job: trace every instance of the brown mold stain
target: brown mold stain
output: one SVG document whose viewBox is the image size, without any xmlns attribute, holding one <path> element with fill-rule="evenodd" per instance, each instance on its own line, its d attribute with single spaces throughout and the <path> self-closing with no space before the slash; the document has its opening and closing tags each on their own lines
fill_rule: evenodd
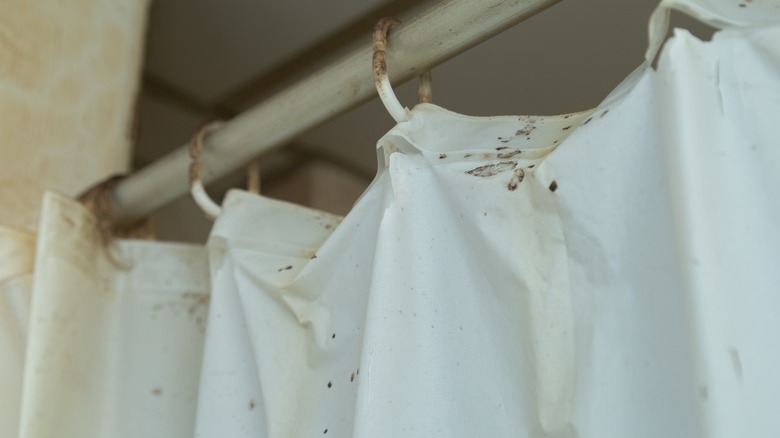
<svg viewBox="0 0 780 438">
<path fill-rule="evenodd" d="M 496 158 L 502 159 L 506 159 L 511 158 L 522 153 L 522 150 L 517 150 L 498 154 Z"/>
<path fill-rule="evenodd" d="M 473 176 L 482 177 L 487 177 L 494 176 L 502 172 L 513 170 L 517 167 L 517 161 L 505 161 L 497 163 L 484 165 L 465 172 L 465 173 Z"/>
<path fill-rule="evenodd" d="M 512 191 L 516 190 L 519 185 L 523 180 L 525 176 L 525 171 L 521 168 L 517 168 L 513 173 L 513 175 L 509 182 L 507 186 L 508 190 Z"/>
</svg>

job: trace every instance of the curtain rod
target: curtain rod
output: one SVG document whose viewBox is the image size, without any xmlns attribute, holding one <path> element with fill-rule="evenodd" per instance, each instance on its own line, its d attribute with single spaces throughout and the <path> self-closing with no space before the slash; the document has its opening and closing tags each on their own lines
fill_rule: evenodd
<svg viewBox="0 0 780 438">
<path fill-rule="evenodd" d="M 285 144 L 309 130 L 377 96 L 371 68 L 371 32 L 367 30 L 365 47 L 320 70 L 228 121 L 222 128 L 206 137 L 201 157 L 204 167 L 201 177 L 204 185 L 238 168 L 262 153 Z M 561 0 L 525 0 L 505 1 L 444 0 L 390 31 L 387 51 L 390 75 L 394 85 L 400 84 L 488 39 L 555 4 Z M 188 170 L 190 159 L 186 144 L 117 183 L 111 198 L 111 218 L 119 225 L 142 218 L 188 193 Z"/>
</svg>

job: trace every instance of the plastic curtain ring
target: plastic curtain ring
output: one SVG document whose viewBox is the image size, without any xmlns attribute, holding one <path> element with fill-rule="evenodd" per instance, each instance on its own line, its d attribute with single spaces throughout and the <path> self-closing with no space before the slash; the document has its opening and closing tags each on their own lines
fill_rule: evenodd
<svg viewBox="0 0 780 438">
<path fill-rule="evenodd" d="M 432 103 L 432 76 L 430 71 L 426 71 L 419 77 L 418 99 L 420 103 Z"/>
<path fill-rule="evenodd" d="M 224 123 L 220 121 L 214 121 L 204 125 L 195 132 L 189 144 L 189 153 L 191 158 L 191 162 L 189 170 L 189 184 L 191 194 L 195 202 L 201 209 L 205 213 L 208 218 L 213 219 L 220 215 L 222 210 L 220 206 L 212 200 L 206 192 L 201 180 L 201 161 L 200 159 L 203 147 L 203 137 L 208 134 L 220 128 Z"/>
<path fill-rule="evenodd" d="M 378 22 L 373 32 L 373 36 L 372 47 L 374 51 L 372 62 L 372 68 L 376 86 L 380 98 L 388 111 L 395 121 L 400 123 L 409 120 L 409 110 L 402 105 L 397 98 L 393 90 L 389 80 L 386 61 L 387 35 L 390 29 L 401 23 L 397 19 L 390 17 L 385 17 Z M 420 84 L 418 92 L 420 102 L 429 104 L 432 100 L 431 71 L 426 71 L 420 77 Z"/>
<path fill-rule="evenodd" d="M 111 219 L 111 199 L 113 191 L 118 183 L 127 176 L 123 174 L 115 174 L 97 183 L 78 195 L 78 201 L 93 213 L 97 224 L 102 246 L 107 247 L 110 245 L 116 232 L 115 226 Z"/>
<path fill-rule="evenodd" d="M 261 174 L 260 163 L 259 159 L 253 159 L 247 166 L 247 191 L 254 194 L 260 194 L 261 186 Z"/>
</svg>

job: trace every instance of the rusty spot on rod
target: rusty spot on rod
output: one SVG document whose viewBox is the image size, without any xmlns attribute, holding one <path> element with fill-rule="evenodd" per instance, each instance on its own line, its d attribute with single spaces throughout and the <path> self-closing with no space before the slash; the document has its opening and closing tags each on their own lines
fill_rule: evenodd
<svg viewBox="0 0 780 438">
<path fill-rule="evenodd" d="M 195 131 L 188 145 L 189 154 L 191 161 L 188 174 L 189 182 L 189 188 L 197 181 L 200 180 L 202 167 L 201 164 L 201 156 L 203 148 L 203 140 L 204 136 L 218 129 L 223 125 L 223 121 L 212 121 L 204 124 Z"/>
<path fill-rule="evenodd" d="M 100 242 L 102 247 L 109 250 L 114 243 L 113 238 L 116 232 L 115 226 L 111 219 L 111 199 L 113 191 L 117 184 L 124 179 L 127 175 L 117 174 L 109 177 L 99 182 L 86 190 L 77 197 L 78 201 L 86 208 L 91 211 L 96 220 Z M 110 261 L 115 262 L 110 251 L 107 251 Z"/>
<path fill-rule="evenodd" d="M 122 174 L 116 174 L 105 179 L 90 187 L 78 195 L 77 199 L 83 206 L 91 212 L 95 220 L 96 236 L 107 259 L 114 266 L 121 269 L 129 269 L 132 265 L 121 257 L 121 253 L 114 237 L 130 237 L 144 239 L 154 238 L 154 233 L 147 219 L 131 221 L 119 225 L 112 219 L 113 193 L 118 185 L 127 177 Z"/>
</svg>

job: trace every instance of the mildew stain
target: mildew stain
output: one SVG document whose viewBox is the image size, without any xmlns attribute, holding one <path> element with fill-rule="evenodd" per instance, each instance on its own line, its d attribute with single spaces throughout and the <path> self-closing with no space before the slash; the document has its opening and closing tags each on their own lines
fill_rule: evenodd
<svg viewBox="0 0 780 438">
<path fill-rule="evenodd" d="M 508 190 L 512 191 L 516 190 L 520 183 L 523 181 L 525 174 L 524 170 L 522 168 L 514 169 L 513 175 L 509 182 L 507 186 Z"/>
<path fill-rule="evenodd" d="M 470 175 L 480 177 L 487 177 L 494 176 L 502 172 L 513 170 L 517 167 L 517 161 L 505 161 L 497 163 L 480 166 L 471 170 L 464 172 Z"/>
</svg>

